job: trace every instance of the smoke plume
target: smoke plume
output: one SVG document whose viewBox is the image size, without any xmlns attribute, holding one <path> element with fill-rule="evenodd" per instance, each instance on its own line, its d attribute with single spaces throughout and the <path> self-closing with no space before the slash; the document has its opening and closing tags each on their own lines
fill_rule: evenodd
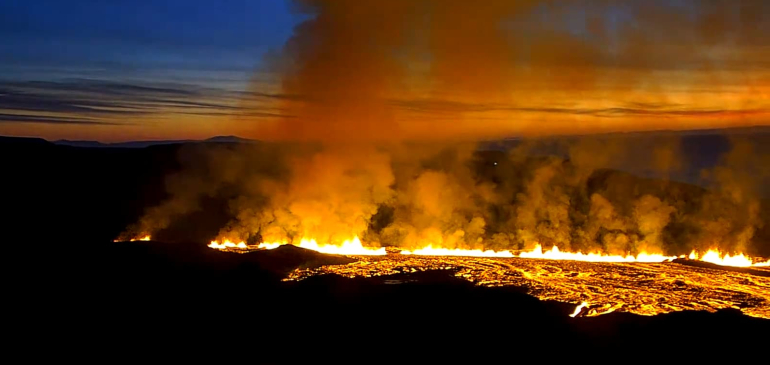
<svg viewBox="0 0 770 365">
<path fill-rule="evenodd" d="M 459 0 L 390 1 L 308 0 L 291 2 L 294 10 L 306 16 L 281 51 L 272 53 L 267 68 L 280 79 L 281 95 L 275 96 L 283 118 L 253 123 L 252 137 L 266 142 L 257 147 L 211 152 L 169 182 L 170 199 L 149 211 L 131 231 L 153 233 L 198 208 L 202 196 L 217 196 L 229 202 L 230 221 L 219 233 L 219 238 L 257 242 L 291 242 L 305 237 L 335 244 L 359 235 L 368 245 L 426 246 L 516 249 L 556 245 L 562 249 L 616 253 L 682 253 L 693 248 L 721 247 L 727 250 L 752 250 L 751 241 L 763 224 L 760 186 L 768 171 L 754 172 L 756 166 L 767 166 L 768 157 L 737 141 L 719 164 L 702 174 L 708 189 L 675 181 L 693 163 L 685 157 L 679 135 L 552 138 L 547 136 L 605 132 L 707 128 L 758 124 L 767 114 L 766 38 L 768 5 L 761 1 L 686 2 L 689 8 L 665 1 L 485 1 L 483 5 Z M 504 154 L 480 153 L 475 142 L 514 136 L 529 137 Z M 253 95 L 262 95 L 256 82 Z M 260 102 L 247 97 L 245 105 Z"/>
</svg>

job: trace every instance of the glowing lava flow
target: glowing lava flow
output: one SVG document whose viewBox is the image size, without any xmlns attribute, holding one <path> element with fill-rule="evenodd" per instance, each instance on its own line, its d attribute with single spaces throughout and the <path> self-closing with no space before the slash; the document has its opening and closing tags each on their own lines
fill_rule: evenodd
<svg viewBox="0 0 770 365">
<path fill-rule="evenodd" d="M 216 241 L 212 241 L 208 246 L 208 247 L 221 250 L 228 249 L 236 248 L 241 249 L 246 249 L 249 247 L 243 242 L 235 243 L 228 240 L 224 240 L 220 245 L 220 243 Z"/>
<path fill-rule="evenodd" d="M 284 243 L 262 243 L 257 246 L 260 249 L 265 249 L 269 250 L 274 249 L 280 246 L 286 244 Z"/>
<path fill-rule="evenodd" d="M 551 250 L 543 251 L 542 246 L 537 245 L 534 250 L 527 252 L 522 252 L 518 257 L 523 258 L 561 260 L 566 260 L 592 262 L 640 262 L 653 263 L 676 259 L 676 257 L 671 257 L 658 254 L 653 254 L 641 253 L 635 257 L 630 255 L 626 256 L 614 255 L 608 255 L 597 253 L 592 253 L 584 254 L 580 252 L 575 253 L 563 252 L 559 251 L 558 247 L 554 246 Z"/>
<path fill-rule="evenodd" d="M 691 252 L 688 258 L 692 260 L 697 260 L 711 263 L 724 266 L 745 267 L 765 267 L 770 266 L 770 261 L 754 263 L 750 258 L 741 253 L 739 253 L 733 256 L 728 254 L 722 254 L 719 250 L 711 249 L 701 256 L 695 251 Z"/>
<path fill-rule="evenodd" d="M 589 305 L 585 302 L 583 302 L 579 305 L 578 305 L 572 314 L 570 314 L 570 317 L 574 317 L 573 318 L 580 314 L 580 313 L 583 309 L 584 308 L 588 306 Z"/>
<path fill-rule="evenodd" d="M 555 246 L 544 252 L 542 246 L 537 244 L 532 251 L 519 253 L 518 255 L 506 250 L 500 251 L 473 249 L 455 249 L 439 248 L 429 245 L 420 249 L 399 251 L 403 255 L 431 256 L 484 257 L 511 258 L 515 257 L 533 259 L 564 260 L 591 262 L 611 262 L 628 263 L 632 262 L 651 263 L 658 263 L 675 259 L 678 257 L 659 254 L 640 253 L 636 256 L 609 255 L 600 253 L 562 252 Z M 297 244 L 291 244 L 298 247 L 327 254 L 363 256 L 373 255 L 378 256 L 387 254 L 385 248 L 376 248 L 364 247 L 359 238 L 355 237 L 338 245 L 332 244 L 320 244 L 314 239 L 303 239 Z M 710 250 L 701 256 L 694 251 L 687 257 L 692 260 L 697 260 L 725 266 L 746 267 L 770 266 L 770 261 L 753 263 L 751 259 L 743 254 L 732 255 L 724 255 L 716 250 Z M 252 246 L 242 242 L 236 243 L 225 239 L 222 243 L 213 240 L 207 247 L 222 250 L 274 249 L 290 243 L 283 242 L 263 243 Z M 149 241 L 150 236 L 130 241 L 138 240 Z"/>
<path fill-rule="evenodd" d="M 318 244 L 316 240 L 312 239 L 302 239 L 297 246 L 303 248 L 327 254 L 348 255 L 386 255 L 385 247 L 379 248 L 373 248 L 363 247 L 358 237 L 356 237 L 352 240 L 346 240 L 341 245 L 323 244 Z"/>
<path fill-rule="evenodd" d="M 340 245 L 328 244 L 320 244 L 314 239 L 302 239 L 299 244 L 293 244 L 298 247 L 327 254 L 346 255 L 386 255 L 385 248 L 374 248 L 364 247 L 358 237 L 353 238 L 355 239 L 343 241 Z M 225 239 L 222 244 L 215 240 L 211 242 L 208 247 L 221 250 L 230 249 L 248 249 L 254 247 L 246 245 L 245 242 L 235 243 Z M 259 249 L 273 249 L 289 243 L 275 243 L 261 243 L 255 247 Z"/>
<path fill-rule="evenodd" d="M 464 249 L 455 249 L 435 248 L 430 245 L 424 248 L 415 250 L 414 251 L 404 250 L 400 252 L 403 255 L 412 255 L 435 256 L 456 256 L 479 257 L 515 257 L 510 251 L 497 251 L 489 250 L 483 251 L 479 249 L 474 250 Z"/>
<path fill-rule="evenodd" d="M 129 242 L 142 241 L 149 241 L 151 240 L 151 236 L 149 235 L 145 235 L 144 237 L 134 238 L 130 239 Z M 113 242 L 125 242 L 125 240 L 119 239 L 115 239 L 117 240 L 113 240 Z"/>
</svg>

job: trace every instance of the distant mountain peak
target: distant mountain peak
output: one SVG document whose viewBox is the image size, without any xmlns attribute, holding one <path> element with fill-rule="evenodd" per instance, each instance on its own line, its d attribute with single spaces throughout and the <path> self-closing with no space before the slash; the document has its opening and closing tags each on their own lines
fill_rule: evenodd
<svg viewBox="0 0 770 365">
<path fill-rule="evenodd" d="M 214 142 L 245 143 L 253 143 L 257 141 L 249 139 L 248 139 L 230 135 L 228 136 L 217 136 L 206 139 L 204 142 Z"/>
</svg>

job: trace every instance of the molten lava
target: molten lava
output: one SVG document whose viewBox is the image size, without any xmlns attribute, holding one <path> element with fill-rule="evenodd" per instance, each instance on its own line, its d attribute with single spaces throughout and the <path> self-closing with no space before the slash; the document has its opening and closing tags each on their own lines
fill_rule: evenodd
<svg viewBox="0 0 770 365">
<path fill-rule="evenodd" d="M 260 249 L 264 249 L 269 250 L 274 249 L 282 245 L 287 244 L 285 243 L 262 243 L 258 245 L 259 250 Z"/>
<path fill-rule="evenodd" d="M 575 253 L 565 252 L 561 252 L 555 245 L 551 250 L 543 251 L 541 245 L 536 245 L 535 249 L 531 251 L 522 253 L 517 257 L 535 259 L 564 260 L 591 262 L 638 262 L 653 263 L 662 262 L 675 259 L 677 257 L 667 256 L 656 254 L 641 253 L 636 256 L 629 255 L 625 256 L 615 255 L 609 255 L 598 253 L 592 253 L 584 254 L 580 252 Z"/>
<path fill-rule="evenodd" d="M 544 251 L 541 245 L 536 245 L 534 249 L 516 254 L 507 250 L 499 251 L 475 249 L 448 249 L 429 245 L 419 249 L 399 251 L 403 255 L 462 257 L 486 257 L 509 258 L 515 257 L 531 259 L 561 260 L 572 261 L 618 263 L 657 263 L 674 260 L 678 257 L 642 252 L 635 256 L 631 255 L 610 255 L 603 253 L 562 252 L 556 245 L 549 250 Z M 359 238 L 355 237 L 340 244 L 320 244 L 314 239 L 302 238 L 298 244 L 291 244 L 298 247 L 328 254 L 360 256 L 381 255 L 386 255 L 385 248 L 375 248 L 363 246 Z M 697 260 L 725 266 L 744 267 L 770 267 L 770 261 L 764 262 L 754 262 L 747 256 L 742 253 L 731 256 L 712 249 L 700 256 L 695 250 L 687 257 L 692 260 Z M 270 250 L 291 243 L 283 242 L 267 242 L 256 245 L 248 245 L 244 242 L 235 243 L 229 240 L 223 240 L 221 244 L 219 241 L 212 241 L 207 247 L 222 250 L 231 250 L 238 251 L 260 249 Z M 139 240 L 148 241 L 151 236 L 147 236 L 140 239 L 132 239 L 131 241 Z"/>
<path fill-rule="evenodd" d="M 424 248 L 415 250 L 414 251 L 404 250 L 400 252 L 403 255 L 412 255 L 435 256 L 455 256 L 478 257 L 514 257 L 514 254 L 509 251 L 497 251 L 489 250 L 483 251 L 479 249 L 474 250 L 464 249 L 455 249 L 435 248 L 431 245 Z"/>
<path fill-rule="evenodd" d="M 526 288 L 529 294 L 543 300 L 554 300 L 567 303 L 588 303 L 572 313 L 576 317 L 592 317 L 614 312 L 625 312 L 647 315 L 689 310 L 713 311 L 724 308 L 738 308 L 746 315 L 770 319 L 770 272 L 765 267 L 747 271 L 695 266 L 672 262 L 649 263 L 645 262 L 593 262 L 568 260 L 527 259 L 523 258 L 396 255 L 381 257 L 357 256 L 355 262 L 295 270 L 286 277 L 284 281 L 299 281 L 314 276 L 332 274 L 348 278 L 371 278 L 381 281 L 392 275 L 418 275 L 422 272 L 440 271 L 482 287 L 513 287 Z"/>
<path fill-rule="evenodd" d="M 352 240 L 346 240 L 341 245 L 325 244 L 318 244 L 316 240 L 312 239 L 302 239 L 297 246 L 303 248 L 327 254 L 350 255 L 385 255 L 386 253 L 385 248 L 374 248 L 364 247 L 358 237 L 356 237 Z"/>
<path fill-rule="evenodd" d="M 132 238 L 127 241 L 133 242 L 138 241 L 149 241 L 151 240 L 151 236 L 149 235 L 144 235 L 146 236 L 136 238 Z M 127 240 L 123 239 L 116 239 L 112 241 L 115 242 L 124 242 Z"/>
<path fill-rule="evenodd" d="M 570 317 L 574 317 L 573 318 L 580 314 L 583 309 L 589 305 L 585 302 L 583 302 L 579 305 L 578 305 L 572 314 L 570 314 Z"/>
<path fill-rule="evenodd" d="M 216 241 L 212 241 L 208 246 L 208 247 L 221 250 L 232 249 L 236 248 L 239 249 L 249 249 L 248 245 L 244 242 L 235 243 L 228 240 L 225 240 L 221 243 L 220 243 Z"/>
<path fill-rule="evenodd" d="M 360 255 L 364 256 L 375 255 L 386 255 L 385 248 L 378 248 L 364 247 L 357 236 L 351 240 L 347 240 L 338 245 L 332 244 L 320 244 L 314 239 L 309 239 L 305 238 L 301 239 L 299 243 L 294 245 L 298 247 L 327 254 L 346 255 Z M 217 241 L 211 241 L 208 247 L 221 250 L 238 249 L 249 249 L 254 248 L 271 250 L 283 245 L 287 245 L 289 243 L 275 242 L 261 243 L 255 247 L 247 245 L 243 242 L 238 243 L 234 243 L 228 240 L 224 240 L 222 244 Z"/>
</svg>

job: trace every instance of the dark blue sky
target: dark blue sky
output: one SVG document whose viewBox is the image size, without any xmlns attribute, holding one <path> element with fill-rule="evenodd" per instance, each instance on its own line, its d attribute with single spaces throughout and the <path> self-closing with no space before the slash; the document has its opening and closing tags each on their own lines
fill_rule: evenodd
<svg viewBox="0 0 770 365">
<path fill-rule="evenodd" d="M 223 131 L 222 121 L 231 116 L 248 85 L 261 77 L 258 70 L 266 51 L 280 49 L 302 18 L 290 12 L 290 2 L 277 0 L 2 0 L 0 4 L 0 135 L 9 135 L 65 139 L 125 140 L 174 138 L 178 136 L 201 138 L 222 133 L 241 133 L 233 130 Z M 273 110 L 265 108 L 253 114 L 270 116 Z"/>
<path fill-rule="evenodd" d="M 0 62 L 5 66 L 64 66 L 126 68 L 151 68 L 236 69 L 253 68 L 267 49 L 279 47 L 290 35 L 297 18 L 290 13 L 286 2 L 273 0 L 236 0 L 218 1 L 196 0 L 5 0 L 0 3 Z"/>
</svg>

